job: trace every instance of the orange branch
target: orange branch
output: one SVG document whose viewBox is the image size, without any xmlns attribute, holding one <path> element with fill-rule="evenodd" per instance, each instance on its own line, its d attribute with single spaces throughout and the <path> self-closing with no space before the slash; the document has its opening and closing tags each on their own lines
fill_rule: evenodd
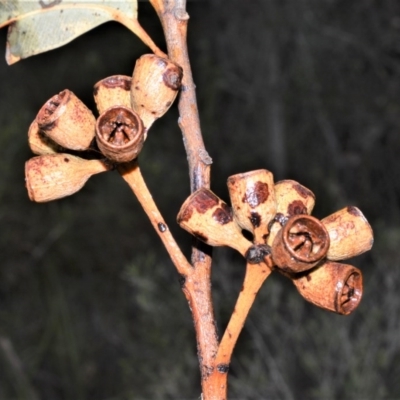
<svg viewBox="0 0 400 400">
<path fill-rule="evenodd" d="M 230 320 L 220 343 L 215 360 L 215 368 L 210 380 L 213 382 L 213 386 L 220 387 L 227 387 L 227 382 L 229 367 L 233 351 L 243 327 L 246 319 L 253 304 L 259 290 L 272 271 L 268 264 L 272 266 L 272 262 L 267 258 L 266 263 L 254 264 L 247 263 L 246 272 L 242 289 L 240 293 Z"/>
<path fill-rule="evenodd" d="M 155 230 L 161 239 L 179 273 L 183 276 L 188 275 L 192 269 L 191 265 L 181 251 L 170 231 L 155 203 L 146 185 L 136 159 L 132 161 L 118 166 L 118 170 L 122 177 L 128 184 L 138 199 L 145 212 L 148 216 Z"/>
</svg>

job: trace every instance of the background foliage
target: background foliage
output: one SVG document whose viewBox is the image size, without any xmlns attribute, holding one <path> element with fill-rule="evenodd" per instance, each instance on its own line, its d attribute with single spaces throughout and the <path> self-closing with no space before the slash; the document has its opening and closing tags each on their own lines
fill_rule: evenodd
<svg viewBox="0 0 400 400">
<path fill-rule="evenodd" d="M 374 227 L 376 240 L 372 252 L 353 261 L 364 271 L 365 291 L 360 307 L 349 317 L 336 316 L 305 303 L 288 281 L 277 275 L 268 280 L 256 301 L 232 362 L 230 382 L 230 399 L 393 399 L 400 398 L 400 297 L 397 289 L 400 284 L 400 206 L 399 152 L 400 148 L 400 3 L 391 0 L 346 2 L 342 0 L 265 0 L 241 1 L 208 0 L 188 2 L 190 48 L 206 146 L 214 160 L 212 189 L 224 199 L 228 199 L 225 181 L 230 174 L 261 168 L 273 170 L 276 179 L 293 178 L 312 189 L 318 198 L 314 215 L 323 217 L 348 204 L 359 206 Z M 0 257 L 0 398 L 10 400 L 62 400 L 195 399 L 200 393 L 193 325 L 173 267 L 140 207 L 116 172 L 93 177 L 78 195 L 52 203 L 39 205 L 29 202 L 24 186 L 24 162 L 31 156 L 26 139 L 27 128 L 42 104 L 54 94 L 68 87 L 93 109 L 92 85 L 109 74 L 131 74 L 135 59 L 148 50 L 124 28 L 111 22 L 85 35 L 65 47 L 9 66 L 0 62 L 1 95 L 0 100 L 1 151 L 0 174 Z M 140 161 L 151 190 L 171 228 L 189 253 L 190 238 L 175 226 L 175 217 L 189 190 L 186 160 L 174 108 L 153 127 Z M 213 280 L 216 316 L 222 332 L 229 317 L 245 270 L 242 259 L 227 248 L 214 250 Z M 162 46 L 162 30 L 148 2 L 139 3 L 140 22 Z M 0 31 L 0 54 L 4 52 L 6 30 Z"/>
</svg>

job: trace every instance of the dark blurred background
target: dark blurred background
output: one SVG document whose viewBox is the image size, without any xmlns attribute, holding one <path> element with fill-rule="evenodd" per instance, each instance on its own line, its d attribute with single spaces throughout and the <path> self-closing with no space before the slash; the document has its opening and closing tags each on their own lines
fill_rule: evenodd
<svg viewBox="0 0 400 400">
<path fill-rule="evenodd" d="M 314 215 L 321 218 L 347 205 L 359 206 L 375 230 L 375 245 L 370 253 L 350 261 L 364 271 L 365 295 L 358 309 L 348 317 L 337 316 L 306 303 L 288 280 L 275 273 L 263 286 L 241 336 L 230 370 L 230 399 L 400 399 L 400 178 L 400 2 L 392 0 L 361 0 L 354 2 L 339 0 L 206 0 L 188 2 L 190 52 L 196 85 L 205 144 L 214 161 L 212 169 L 212 190 L 228 201 L 226 179 L 231 174 L 262 168 L 273 170 L 276 179 L 295 179 L 315 192 L 317 200 Z M 94 176 L 77 195 L 52 203 L 36 204 L 29 201 L 24 185 L 24 163 L 32 156 L 27 143 L 27 129 L 44 101 L 67 87 L 94 110 L 92 87 L 99 79 L 116 74 L 130 75 L 136 58 L 148 51 L 137 38 L 120 25 L 111 22 L 88 33 L 64 47 L 22 61 L 10 67 L 0 61 L 1 96 L 0 101 L 0 255 L 0 400 L 83 400 L 196 399 L 201 394 L 192 321 L 173 266 L 135 198 L 116 172 Z M 177 123 L 176 107 L 154 125 L 139 160 L 151 191 L 176 237 L 189 255 L 190 237 L 175 225 L 176 214 L 189 191 L 186 157 Z M 244 271 L 244 261 L 230 249 L 214 250 L 213 283 L 216 316 L 221 333 L 228 320 L 241 285 Z M 159 22 L 148 2 L 139 2 L 139 20 L 158 44 L 165 49 Z M 0 54 L 5 54 L 6 28 L 0 31 Z"/>
</svg>

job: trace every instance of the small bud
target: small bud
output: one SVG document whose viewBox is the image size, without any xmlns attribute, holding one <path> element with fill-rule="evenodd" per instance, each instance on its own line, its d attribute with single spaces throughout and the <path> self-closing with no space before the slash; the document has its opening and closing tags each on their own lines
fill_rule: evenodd
<svg viewBox="0 0 400 400">
<path fill-rule="evenodd" d="M 349 206 L 338 211 L 325 218 L 321 221 L 325 226 L 328 232 L 330 239 L 330 246 L 327 255 L 327 259 L 335 261 L 350 258 L 361 254 L 371 249 L 373 242 L 373 232 L 371 227 L 363 214 L 357 207 Z"/>
<path fill-rule="evenodd" d="M 35 157 L 26 162 L 25 167 L 25 172 L 26 184 L 30 200 L 37 202 L 44 202 L 54 200 L 71 195 L 80 190 L 92 175 L 109 170 L 110 166 L 100 160 L 87 160 L 67 154 L 57 153 L 59 154 L 43 155 Z"/>
<path fill-rule="evenodd" d="M 273 177 L 272 173 L 266 170 L 262 169 L 234 175 L 229 177 L 227 183 L 234 212 L 235 218 L 240 227 L 252 233 L 255 237 L 255 242 L 260 244 L 264 243 L 269 232 L 268 225 L 271 219 L 275 216 L 276 210 L 276 206 Z"/>
<path fill-rule="evenodd" d="M 308 301 L 320 307 L 343 315 L 347 315 L 357 308 L 361 300 L 363 290 L 362 275 L 360 270 L 350 265 L 328 261 L 322 265 L 310 271 L 298 278 L 292 280 L 301 295 Z"/>
<path fill-rule="evenodd" d="M 133 72 L 131 90 L 131 103 L 132 107 L 139 115 L 147 131 L 155 120 L 159 118 L 166 113 L 174 101 L 181 86 L 182 74 L 182 69 L 176 64 L 167 59 L 159 57 L 153 54 L 146 54 L 138 59 Z"/>
<path fill-rule="evenodd" d="M 120 105 L 129 108 L 131 108 L 130 92 L 131 88 L 131 77 L 122 75 L 115 75 L 106 78 L 98 82 L 94 86 L 94 97 L 99 114 L 101 114 L 107 109 L 111 107 Z"/>
<path fill-rule="evenodd" d="M 317 264 L 326 256 L 329 246 L 329 236 L 323 224 L 317 219 L 308 215 L 294 215 L 288 219 L 284 227 L 280 229 L 274 240 L 272 247 L 272 257 L 277 267 L 286 272 L 296 273 L 308 270 Z"/>
<path fill-rule="evenodd" d="M 29 146 L 31 150 L 34 154 L 40 155 L 49 154 L 54 154 L 60 151 L 62 151 L 62 147 L 57 144 L 44 134 L 40 130 L 36 120 L 34 120 L 31 124 L 28 131 L 28 140 Z"/>
<path fill-rule="evenodd" d="M 128 108 L 121 106 L 115 106 L 108 109 L 99 116 L 96 125 L 96 140 L 100 151 L 110 160 L 117 163 L 127 162 L 136 158 L 142 149 L 144 141 L 144 129 L 143 124 L 140 118 L 135 112 Z"/>
<path fill-rule="evenodd" d="M 281 227 L 280 221 L 285 221 L 290 217 L 294 215 L 305 214 L 311 214 L 313 208 L 315 203 L 315 196 L 310 190 L 297 182 L 292 180 L 284 180 L 277 182 L 275 185 L 276 207 L 276 218 L 270 225 L 270 234 L 268 238 L 267 243 L 272 246 L 275 238 Z"/>
<path fill-rule="evenodd" d="M 178 224 L 184 229 L 200 240 L 212 246 L 228 246 L 237 250 L 244 256 L 249 248 L 253 244 L 243 237 L 240 227 L 234 221 L 230 207 L 213 193 L 209 190 L 204 188 L 200 188 L 186 199 L 179 212 L 177 218 Z"/>
<path fill-rule="evenodd" d="M 66 89 L 53 97 L 44 104 L 40 110 L 36 118 L 39 128 L 51 139 L 66 149 L 75 150 L 88 150 L 95 133 L 95 119 L 91 111 L 70 91 Z"/>
</svg>

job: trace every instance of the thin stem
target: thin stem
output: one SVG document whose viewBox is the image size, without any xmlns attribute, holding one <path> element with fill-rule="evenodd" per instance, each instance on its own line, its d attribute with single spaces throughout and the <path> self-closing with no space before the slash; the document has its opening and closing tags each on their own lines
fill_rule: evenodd
<svg viewBox="0 0 400 400">
<path fill-rule="evenodd" d="M 181 277 L 181 282 L 182 288 L 190 307 L 194 321 L 198 343 L 198 349 L 202 379 L 202 383 L 206 382 L 213 369 L 212 362 L 216 353 L 217 345 L 210 287 L 210 272 L 206 265 L 203 269 L 197 265 L 197 269 L 192 268 L 178 246 L 162 217 L 145 183 L 138 164 L 136 160 L 118 166 L 118 171 L 137 197 L 144 210 L 148 216 L 153 226 L 160 237 Z M 211 385 L 204 385 L 203 386 L 204 399 L 213 399 L 215 394 L 218 394 L 218 398 L 222 400 L 224 397 Z"/>
<path fill-rule="evenodd" d="M 122 13 L 118 13 L 116 16 L 116 20 L 124 25 L 132 32 L 137 36 L 158 56 L 162 58 L 167 58 L 167 55 L 160 49 L 158 47 L 147 33 L 142 27 L 139 23 L 137 19 L 131 19 L 127 17 Z"/>
<path fill-rule="evenodd" d="M 139 201 L 145 212 L 148 216 L 155 230 L 161 239 L 172 261 L 180 274 L 184 276 L 188 275 L 192 269 L 191 265 L 181 251 L 170 231 L 155 203 L 143 178 L 138 164 L 136 160 L 132 161 L 133 162 L 118 165 L 118 170 L 122 177 L 128 184 Z"/>
<path fill-rule="evenodd" d="M 259 290 L 272 271 L 269 265 L 273 266 L 271 260 L 266 260 L 267 263 L 253 264 L 247 264 L 243 286 L 238 298 L 230 320 L 220 343 L 215 360 L 215 369 L 210 379 L 214 382 L 213 386 L 220 387 L 227 387 L 227 382 L 229 366 L 231 361 L 233 350 L 245 323 L 247 317 Z"/>
<path fill-rule="evenodd" d="M 216 365 L 225 364 L 229 365 L 234 347 L 235 346 L 246 319 L 258 292 L 264 282 L 272 272 L 270 268 L 265 263 L 255 264 L 250 264 L 248 263 L 246 267 L 246 272 L 243 286 L 236 303 L 234 310 L 219 346 L 216 358 Z"/>
</svg>

